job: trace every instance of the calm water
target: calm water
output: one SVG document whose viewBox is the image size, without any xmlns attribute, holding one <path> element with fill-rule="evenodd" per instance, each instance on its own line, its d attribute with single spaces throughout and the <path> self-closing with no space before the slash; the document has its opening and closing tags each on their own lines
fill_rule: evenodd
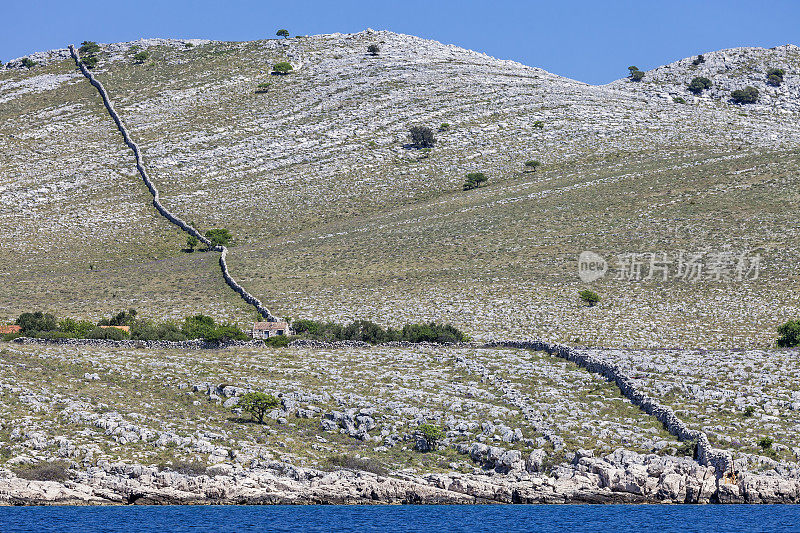
<svg viewBox="0 0 800 533">
<path fill-rule="evenodd" d="M 417 531 L 429 533 L 464 532 L 566 531 L 570 533 L 579 531 L 694 532 L 720 531 L 729 532 L 800 532 L 800 506 L 624 506 L 561 505 L 557 506 L 224 506 L 38 507 L 0 508 L 0 532 L 138 532 L 145 531 L 194 532 L 293 532 L 306 531 L 317 532 L 340 531 L 366 532 L 377 531 Z"/>
</svg>

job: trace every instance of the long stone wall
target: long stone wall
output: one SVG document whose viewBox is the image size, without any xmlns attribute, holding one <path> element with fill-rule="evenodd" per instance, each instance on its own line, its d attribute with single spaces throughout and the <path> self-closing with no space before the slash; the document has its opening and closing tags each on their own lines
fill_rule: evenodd
<svg viewBox="0 0 800 533">
<path fill-rule="evenodd" d="M 245 302 L 255 307 L 259 314 L 269 321 L 277 320 L 259 300 L 250 294 L 230 276 L 226 261 L 227 250 L 225 246 L 213 246 L 209 240 L 194 228 L 165 208 L 160 202 L 159 192 L 148 176 L 140 150 L 129 134 L 120 117 L 116 112 L 112 103 L 102 84 L 97 80 L 81 61 L 74 45 L 70 44 L 69 51 L 77 66 L 88 80 L 98 91 L 109 114 L 115 122 L 119 131 L 122 135 L 125 143 L 133 152 L 135 157 L 137 170 L 153 197 L 153 205 L 162 216 L 185 232 L 195 237 L 212 250 L 221 252 L 220 265 L 224 280 L 232 289 L 240 295 Z"/>
<path fill-rule="evenodd" d="M 625 397 L 644 412 L 658 419 L 669 432 L 681 441 L 695 441 L 697 445 L 697 461 L 702 465 L 715 467 L 718 477 L 733 470 L 733 459 L 729 453 L 712 447 L 706 434 L 701 431 L 691 429 L 675 415 L 671 408 L 661 405 L 648 395 L 637 389 L 633 381 L 627 377 L 617 365 L 597 359 L 589 351 L 557 344 L 534 340 L 532 341 L 499 341 L 488 343 L 486 347 L 507 347 L 543 351 L 574 363 L 615 383 Z"/>
</svg>

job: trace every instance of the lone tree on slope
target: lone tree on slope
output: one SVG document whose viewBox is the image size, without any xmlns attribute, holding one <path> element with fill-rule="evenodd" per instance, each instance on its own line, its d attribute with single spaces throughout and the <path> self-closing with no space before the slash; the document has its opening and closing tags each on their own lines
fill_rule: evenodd
<svg viewBox="0 0 800 533">
<path fill-rule="evenodd" d="M 436 142 L 433 131 L 429 128 L 424 126 L 414 126 L 410 128 L 410 134 L 413 145 L 419 148 L 431 148 Z"/>
<path fill-rule="evenodd" d="M 286 29 L 280 29 L 276 32 L 276 36 L 287 38 L 290 36 L 289 31 Z"/>
<path fill-rule="evenodd" d="M 380 50 L 379 46 L 375 44 L 372 44 L 367 47 L 367 52 L 374 56 L 378 56 Z"/>
<path fill-rule="evenodd" d="M 259 423 L 263 423 L 264 418 L 269 411 L 279 406 L 280 402 L 275 396 L 259 392 L 252 392 L 243 395 L 238 403 L 237 407 L 250 414 L 253 420 Z"/>
</svg>

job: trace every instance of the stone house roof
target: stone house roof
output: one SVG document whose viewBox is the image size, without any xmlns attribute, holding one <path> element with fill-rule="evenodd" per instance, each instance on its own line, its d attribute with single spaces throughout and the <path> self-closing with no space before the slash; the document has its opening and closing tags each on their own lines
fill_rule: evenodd
<svg viewBox="0 0 800 533">
<path fill-rule="evenodd" d="M 265 331 L 288 330 L 289 326 L 287 322 L 279 321 L 281 322 L 258 322 L 254 323 L 253 327 L 253 331 Z"/>
<path fill-rule="evenodd" d="M 21 326 L 17 325 L 0 325 L 0 334 L 5 335 L 5 334 L 20 333 L 22 329 Z"/>
</svg>

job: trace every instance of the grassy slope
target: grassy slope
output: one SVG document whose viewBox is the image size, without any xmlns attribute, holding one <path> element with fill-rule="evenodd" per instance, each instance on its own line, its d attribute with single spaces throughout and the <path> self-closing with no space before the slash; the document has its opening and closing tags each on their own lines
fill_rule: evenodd
<svg viewBox="0 0 800 533">
<path fill-rule="evenodd" d="M 137 66 L 128 57 L 106 62 L 99 75 L 140 144 L 167 206 L 204 228 L 229 226 L 238 239 L 229 256 L 232 273 L 280 315 L 343 319 L 365 317 L 396 325 L 408 320 L 437 319 L 452 321 L 477 337 L 537 335 L 556 340 L 604 345 L 765 345 L 773 339 L 775 325 L 799 313 L 796 297 L 798 235 L 792 219 L 798 205 L 796 129 L 786 117 L 716 104 L 685 106 L 585 85 L 529 68 L 405 36 L 357 34 L 247 43 L 214 43 L 190 49 L 150 47 L 153 60 Z M 212 254 L 182 254 L 183 237 L 154 214 L 146 191 L 133 173 L 132 161 L 90 85 L 74 78 L 47 92 L 19 95 L 0 108 L 0 183 L 11 202 L 0 208 L 0 229 L 5 237 L 0 258 L 0 316 L 38 307 L 94 317 L 130 305 L 151 316 L 175 317 L 200 310 L 246 322 L 252 314 L 222 283 Z M 591 310 L 578 304 L 577 254 L 586 249 L 604 253 L 722 250 L 758 249 L 765 259 L 761 278 L 749 283 L 628 282 L 605 279 L 592 285 L 605 299 Z M 429 156 L 402 148 L 409 124 L 452 124 Z M 73 71 L 67 60 L 25 72 L 1 72 L 0 82 Z M 459 190 L 465 172 L 484 169 L 490 176 L 489 187 L 465 193 Z M 284 58 L 303 61 L 302 69 L 289 77 L 268 76 L 269 64 Z M 521 174 L 522 161 L 541 159 L 546 167 L 535 174 Z M 362 51 L 373 40 L 383 41 L 381 58 L 367 57 Z M 783 128 L 781 142 L 770 142 L 767 133 L 777 120 Z M 273 84 L 266 94 L 254 94 L 255 84 L 267 80 Z M 545 120 L 545 130 L 533 128 L 533 120 Z"/>
</svg>

